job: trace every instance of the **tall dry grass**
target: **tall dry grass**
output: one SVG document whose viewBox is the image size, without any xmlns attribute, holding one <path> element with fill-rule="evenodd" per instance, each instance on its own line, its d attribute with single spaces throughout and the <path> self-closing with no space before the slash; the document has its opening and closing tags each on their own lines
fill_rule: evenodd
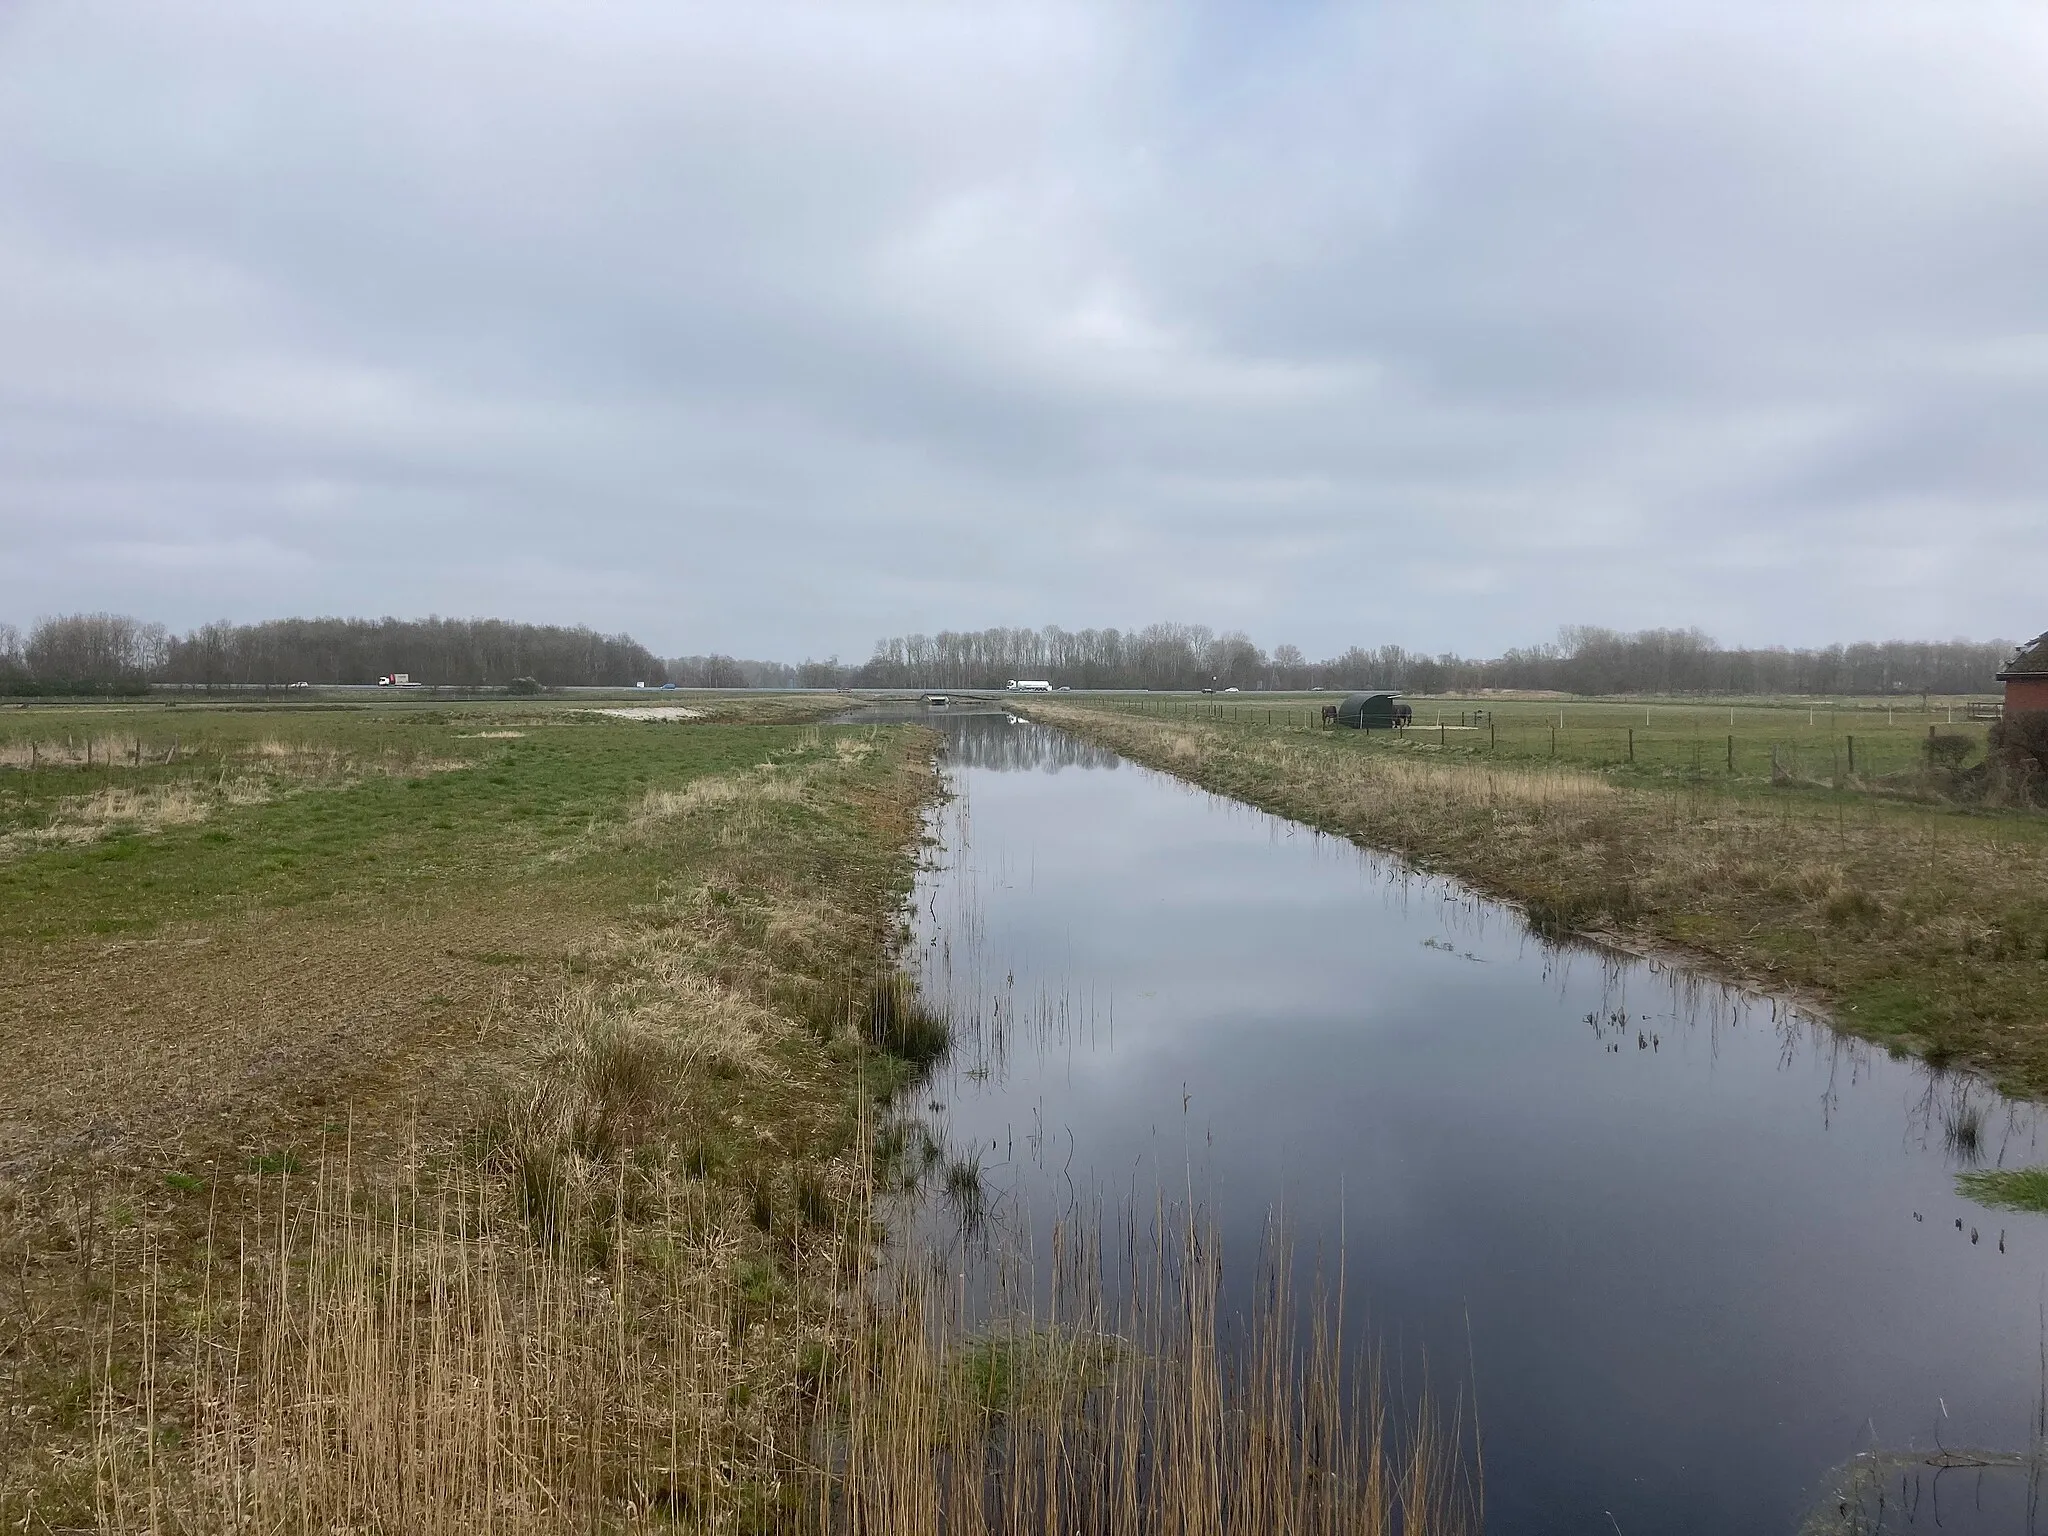
<svg viewBox="0 0 2048 1536">
<path fill-rule="evenodd" d="M 1226 1313 L 1218 1243 L 1196 1220 L 1160 1209 L 1145 1237 L 1132 1230 L 1118 1274 L 1106 1276 L 1100 1252 L 1067 1227 L 1054 1231 L 1050 1273 L 1026 1268 L 1040 1301 L 998 1303 L 971 1327 L 964 1295 L 931 1269 L 905 1271 L 851 1365 L 834 1480 L 822 1489 L 825 1529 L 855 1533 L 1153 1536 L 1234 1536 L 1281 1531 L 1309 1536 L 1432 1536 L 1477 1532 L 1483 1523 L 1475 1431 L 1424 1393 L 1403 1407 L 1388 1390 L 1375 1355 L 1348 1346 L 1337 1323 L 1342 1301 L 1321 1292 L 1297 1306 L 1285 1249 L 1271 1253 L 1246 1306 Z"/>
<path fill-rule="evenodd" d="M 133 1256 L 120 1294 L 144 1335 L 177 1332 L 179 1369 L 147 1372 L 130 1386 L 109 1369 L 97 1400 L 97 1521 L 106 1532 L 400 1531 L 422 1533 L 789 1529 L 877 1536 L 1302 1533 L 1306 1536 L 1436 1536 L 1479 1529 L 1478 1478 L 1463 1425 L 1427 1406 L 1401 1414 L 1369 1361 L 1349 1358 L 1328 1306 L 1297 1307 L 1277 1266 L 1242 1317 L 1222 1317 L 1215 1242 L 1191 1223 L 1169 1224 L 1110 1287 L 1092 1253 L 1062 1258 L 1048 1312 L 1000 1311 L 972 1326 L 952 1276 L 923 1263 L 904 1264 L 886 1287 L 862 1288 L 869 1248 L 857 1223 L 842 1223 L 820 1247 L 821 1285 L 777 1290 L 744 1263 L 714 1204 L 684 1181 L 628 1193 L 624 1178 L 579 1189 L 578 1219 L 606 1240 L 596 1249 L 543 1241 L 481 1169 L 373 1198 L 341 1159 L 321 1164 L 302 1192 L 280 1179 L 238 1216 L 234 1252 L 186 1316 L 163 1314 L 146 1252 Z"/>
<path fill-rule="evenodd" d="M 173 759 L 175 748 L 154 742 L 146 744 L 134 733 L 102 732 L 44 738 L 23 736 L 0 739 L 0 766 L 23 771 L 91 766 L 112 768 L 162 764 Z"/>
</svg>

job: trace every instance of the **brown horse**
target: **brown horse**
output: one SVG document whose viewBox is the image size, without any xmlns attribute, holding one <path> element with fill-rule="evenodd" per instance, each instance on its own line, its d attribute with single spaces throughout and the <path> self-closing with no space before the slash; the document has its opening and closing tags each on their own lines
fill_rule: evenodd
<svg viewBox="0 0 2048 1536">
<path fill-rule="evenodd" d="M 1338 707 L 1334 705 L 1324 705 L 1321 711 L 1322 722 L 1326 725 L 1331 725 L 1336 722 L 1338 715 Z"/>
</svg>

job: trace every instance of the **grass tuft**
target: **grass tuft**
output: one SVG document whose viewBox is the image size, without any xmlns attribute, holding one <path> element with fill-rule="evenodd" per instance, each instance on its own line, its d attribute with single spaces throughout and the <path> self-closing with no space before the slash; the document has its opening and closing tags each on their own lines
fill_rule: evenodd
<svg viewBox="0 0 2048 1536">
<path fill-rule="evenodd" d="M 1958 1193 L 1989 1208 L 2048 1214 L 2048 1166 L 2017 1169 L 1988 1169 L 1965 1172 L 1957 1177 Z"/>
<path fill-rule="evenodd" d="M 868 1033 L 873 1045 L 916 1067 L 925 1068 L 937 1062 L 950 1046 L 951 1030 L 947 1020 L 923 1002 L 912 979 L 898 972 L 886 972 L 871 985 L 868 1004 Z"/>
</svg>

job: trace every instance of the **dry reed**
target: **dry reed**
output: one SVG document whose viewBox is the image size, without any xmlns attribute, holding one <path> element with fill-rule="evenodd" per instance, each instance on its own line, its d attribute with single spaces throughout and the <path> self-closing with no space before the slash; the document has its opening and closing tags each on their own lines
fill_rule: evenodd
<svg viewBox="0 0 2048 1536">
<path fill-rule="evenodd" d="M 1164 1218 L 1112 1288 L 1093 1249 L 1057 1233 L 1048 1314 L 1001 1308 L 972 1328 L 957 1286 L 931 1264 L 908 1264 L 872 1295 L 858 1286 L 868 1242 L 859 1222 L 845 1220 L 822 1236 L 810 1275 L 788 1284 L 764 1280 L 699 1184 L 657 1179 L 631 1194 L 623 1171 L 578 1184 L 572 1202 L 593 1246 L 538 1242 L 489 1174 L 474 1168 L 373 1198 L 341 1159 L 322 1163 L 305 1184 L 265 1183 L 195 1307 L 164 1317 L 147 1252 L 132 1255 L 120 1295 L 142 1337 L 180 1329 L 179 1370 L 146 1371 L 131 1388 L 109 1367 L 97 1407 L 98 1526 L 120 1532 L 335 1530 L 510 1533 L 671 1528 L 993 1536 L 1301 1533 L 1305 1536 L 1436 1536 L 1478 1529 L 1479 1498 L 1466 1432 L 1426 1405 L 1405 1419 L 1393 1409 L 1371 1360 L 1348 1360 L 1329 1305 L 1298 1306 L 1276 1264 L 1241 1319 L 1222 1318 L 1216 1242 L 1192 1222 Z"/>
</svg>

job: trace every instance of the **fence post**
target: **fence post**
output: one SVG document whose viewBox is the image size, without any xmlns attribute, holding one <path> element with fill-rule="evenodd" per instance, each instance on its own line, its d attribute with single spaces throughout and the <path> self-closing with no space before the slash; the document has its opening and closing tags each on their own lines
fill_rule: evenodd
<svg viewBox="0 0 2048 1536">
<path fill-rule="evenodd" d="M 1557 727 L 1551 727 L 1550 734 L 1550 741 L 1551 755 L 1554 759 L 1557 755 Z"/>
<path fill-rule="evenodd" d="M 1735 756 L 1734 737 L 1731 733 L 1727 739 L 1727 769 L 1732 775 L 1735 765 Z"/>
<path fill-rule="evenodd" d="M 1852 734 L 1847 737 L 1847 751 L 1848 773 L 1853 776 L 1856 772 L 1854 738 Z"/>
<path fill-rule="evenodd" d="M 1628 731 L 1628 744 L 1627 749 L 1628 761 L 1632 763 L 1635 761 L 1634 744 L 1634 731 L 1632 727 Z"/>
<path fill-rule="evenodd" d="M 1489 749 L 1493 749 L 1497 744 L 1497 732 L 1496 723 L 1493 716 L 1489 713 Z"/>
</svg>

